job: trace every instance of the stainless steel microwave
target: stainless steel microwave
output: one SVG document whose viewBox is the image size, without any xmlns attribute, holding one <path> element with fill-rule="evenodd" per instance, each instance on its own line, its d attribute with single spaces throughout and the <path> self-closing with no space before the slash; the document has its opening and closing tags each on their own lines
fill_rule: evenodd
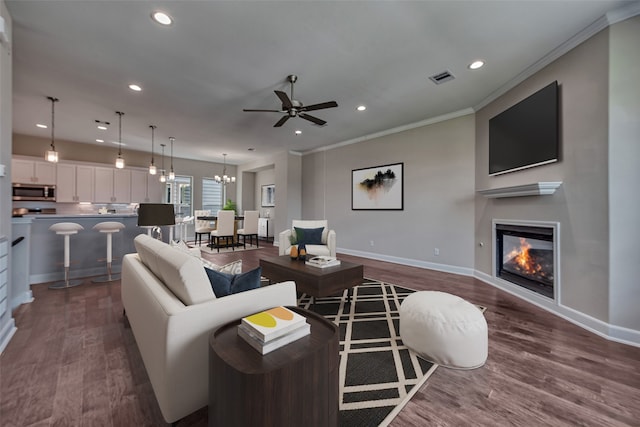
<svg viewBox="0 0 640 427">
<path fill-rule="evenodd" d="M 55 185 L 45 185 L 29 184 L 13 183 L 12 190 L 12 200 L 17 201 L 56 201 L 56 189 Z"/>
</svg>

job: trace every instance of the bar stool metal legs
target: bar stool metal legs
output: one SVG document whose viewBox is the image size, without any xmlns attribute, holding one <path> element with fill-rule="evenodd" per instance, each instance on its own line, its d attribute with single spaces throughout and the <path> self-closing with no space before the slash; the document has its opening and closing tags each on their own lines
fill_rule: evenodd
<svg viewBox="0 0 640 427">
<path fill-rule="evenodd" d="M 93 283 L 104 283 L 121 279 L 119 274 L 112 274 L 112 235 L 125 227 L 125 225 L 119 222 L 113 221 L 108 221 L 96 224 L 93 229 L 107 234 L 107 255 L 106 259 L 107 267 L 107 275 L 98 277 L 92 280 Z"/>
<path fill-rule="evenodd" d="M 83 279 L 77 279 L 71 280 L 69 277 L 70 255 L 70 236 L 78 233 L 78 231 L 85 229 L 80 224 L 67 222 L 62 222 L 51 225 L 49 229 L 59 235 L 64 236 L 64 280 L 56 282 L 50 285 L 48 289 L 64 289 L 77 286 L 83 283 Z"/>
</svg>

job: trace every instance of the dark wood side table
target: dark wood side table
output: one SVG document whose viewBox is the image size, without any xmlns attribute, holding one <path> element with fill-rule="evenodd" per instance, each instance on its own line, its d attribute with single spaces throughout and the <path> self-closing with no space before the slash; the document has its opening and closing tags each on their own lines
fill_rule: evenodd
<svg viewBox="0 0 640 427">
<path fill-rule="evenodd" d="M 271 352 L 263 356 L 237 335 L 237 330 L 240 320 L 228 323 L 215 330 L 210 336 L 209 379 L 209 426 L 323 426 L 338 426 L 339 374 L 339 334 L 337 326 L 321 316 L 310 311 L 295 307 L 288 307 L 306 317 L 311 326 L 311 334 Z"/>
</svg>

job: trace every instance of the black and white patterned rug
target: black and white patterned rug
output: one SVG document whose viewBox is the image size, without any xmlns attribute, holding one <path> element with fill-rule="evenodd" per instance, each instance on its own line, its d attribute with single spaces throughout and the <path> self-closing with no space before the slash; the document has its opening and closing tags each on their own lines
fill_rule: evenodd
<svg viewBox="0 0 640 427">
<path fill-rule="evenodd" d="M 313 305 L 309 296 L 303 294 L 298 301 L 299 306 L 317 312 L 338 325 L 340 330 L 340 426 L 370 426 L 387 425 L 411 397 L 435 370 L 438 365 L 422 359 L 403 345 L 399 335 L 399 307 L 404 298 L 415 291 L 369 279 L 365 279 L 362 285 L 353 288 L 351 302 L 347 304 L 346 291 L 343 297 L 332 297 L 317 299 Z"/>
</svg>

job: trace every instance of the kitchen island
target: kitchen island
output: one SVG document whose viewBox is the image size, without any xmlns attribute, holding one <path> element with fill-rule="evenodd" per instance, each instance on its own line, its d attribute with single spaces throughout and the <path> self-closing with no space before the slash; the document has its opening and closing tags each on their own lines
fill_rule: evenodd
<svg viewBox="0 0 640 427">
<path fill-rule="evenodd" d="M 64 279 L 64 269 L 62 264 L 64 259 L 64 238 L 49 230 L 50 225 L 60 222 L 74 222 L 82 225 L 85 229 L 70 237 L 70 277 L 75 278 L 102 275 L 106 273 L 106 248 L 107 242 L 106 235 L 92 229 L 97 223 L 105 221 L 115 221 L 122 222 L 126 227 L 119 232 L 113 234 L 113 274 L 120 272 L 122 258 L 125 254 L 135 252 L 133 240 L 138 234 L 146 233 L 147 230 L 137 226 L 137 215 L 130 213 L 126 214 L 82 214 L 76 215 L 52 214 L 26 215 L 20 219 L 23 224 L 31 219 L 30 230 L 29 255 L 29 283 L 34 284 Z M 168 241 L 169 232 L 167 227 L 162 227 L 164 239 Z M 14 228 L 16 224 L 18 218 L 14 218 Z"/>
</svg>

